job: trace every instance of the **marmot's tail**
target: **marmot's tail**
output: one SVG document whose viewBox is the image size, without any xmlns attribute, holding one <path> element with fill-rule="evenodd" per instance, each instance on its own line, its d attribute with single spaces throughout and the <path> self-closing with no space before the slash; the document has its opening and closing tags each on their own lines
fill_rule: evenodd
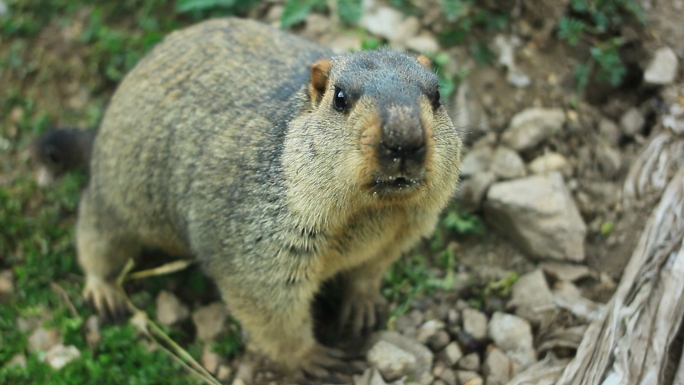
<svg viewBox="0 0 684 385">
<path fill-rule="evenodd" d="M 87 170 L 88 168 L 94 140 L 97 133 L 96 129 L 85 130 L 70 128 L 50 129 L 31 144 L 31 151 L 33 156 L 40 164 L 48 169 L 55 176 L 74 170 Z"/>
</svg>

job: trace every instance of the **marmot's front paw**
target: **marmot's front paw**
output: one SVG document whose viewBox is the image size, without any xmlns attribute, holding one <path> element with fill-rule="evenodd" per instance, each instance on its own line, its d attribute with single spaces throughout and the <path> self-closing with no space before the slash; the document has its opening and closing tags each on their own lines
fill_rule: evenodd
<svg viewBox="0 0 684 385">
<path fill-rule="evenodd" d="M 97 311 L 104 322 L 111 321 L 119 323 L 124 321 L 129 311 L 127 298 L 125 293 L 119 285 L 101 279 L 96 277 L 88 276 L 86 282 L 83 292 L 83 297 L 88 303 L 90 307 Z"/>
<path fill-rule="evenodd" d="M 340 315 L 340 328 L 343 330 L 351 320 L 351 331 L 356 338 L 365 335 L 378 328 L 382 327 L 386 323 L 386 319 L 388 304 L 384 297 L 378 293 L 371 295 L 362 295 L 358 293 L 354 295 L 348 295 L 343 299 L 342 308 Z"/>
</svg>

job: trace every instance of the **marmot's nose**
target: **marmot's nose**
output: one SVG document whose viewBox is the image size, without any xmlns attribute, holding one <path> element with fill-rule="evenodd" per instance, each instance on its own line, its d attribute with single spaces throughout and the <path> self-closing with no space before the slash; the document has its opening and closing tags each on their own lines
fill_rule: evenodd
<svg viewBox="0 0 684 385">
<path fill-rule="evenodd" d="M 422 166 L 426 156 L 425 135 L 425 131 L 418 113 L 415 109 L 407 106 L 394 106 L 387 109 L 385 118 L 382 125 L 382 136 L 378 148 L 379 157 L 380 163 L 391 168 L 405 169 Z"/>
</svg>

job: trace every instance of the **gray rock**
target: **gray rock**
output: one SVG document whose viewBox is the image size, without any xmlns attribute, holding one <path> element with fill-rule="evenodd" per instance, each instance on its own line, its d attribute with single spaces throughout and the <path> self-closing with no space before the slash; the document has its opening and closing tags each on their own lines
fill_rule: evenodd
<svg viewBox="0 0 684 385">
<path fill-rule="evenodd" d="M 487 351 L 487 356 L 483 365 L 483 373 L 485 377 L 487 385 L 504 385 L 513 377 L 510 371 L 512 364 L 509 357 L 507 357 L 501 350 L 494 348 Z"/>
<path fill-rule="evenodd" d="M 5 367 L 9 368 L 14 366 L 18 366 L 22 368 L 23 369 L 25 369 L 27 364 L 27 359 L 25 355 L 21 353 L 16 353 L 5 365 Z"/>
<path fill-rule="evenodd" d="M 481 147 L 475 148 L 469 152 L 464 156 L 460 165 L 460 173 L 462 177 L 468 177 L 479 173 L 486 172 L 489 168 L 494 156 L 494 152 L 492 148 L 488 146 L 483 146 Z"/>
<path fill-rule="evenodd" d="M 553 294 L 548 286 L 542 270 L 538 269 L 520 277 L 515 283 L 512 288 L 512 297 L 509 306 L 516 306 L 516 315 L 526 319 L 536 325 L 548 325 L 553 318 L 557 311 L 554 303 Z"/>
<path fill-rule="evenodd" d="M 610 120 L 605 118 L 600 120 L 598 128 L 599 128 L 599 135 L 608 143 L 615 148 L 619 145 L 621 137 L 621 132 L 617 124 Z"/>
<path fill-rule="evenodd" d="M 480 172 L 465 180 L 460 184 L 459 207 L 469 212 L 477 212 L 481 210 L 482 206 L 487 190 L 492 184 L 496 182 L 496 177 L 494 173 L 490 171 L 486 172 Z"/>
<path fill-rule="evenodd" d="M 406 47 L 411 50 L 420 53 L 436 53 L 439 49 L 439 45 L 436 39 L 433 34 L 427 31 L 423 31 L 417 36 L 409 38 L 406 42 Z"/>
<path fill-rule="evenodd" d="M 677 56 L 673 50 L 668 47 L 662 47 L 655 51 L 654 56 L 644 72 L 644 82 L 654 85 L 666 85 L 672 83 L 675 79 L 678 69 L 678 61 Z"/>
<path fill-rule="evenodd" d="M 0 16 L 2 16 L 8 13 L 8 7 L 6 3 L 4 1 L 0 0 Z"/>
<path fill-rule="evenodd" d="M 57 330 L 53 328 L 46 329 L 42 327 L 39 327 L 33 331 L 29 337 L 27 342 L 28 351 L 32 353 L 45 352 L 54 346 L 62 343 L 62 339 Z"/>
<path fill-rule="evenodd" d="M 482 383 L 482 381 L 479 374 L 474 371 L 458 370 L 455 372 L 460 385 L 463 385 L 468 383 L 477 379 L 480 379 L 480 383 Z"/>
<path fill-rule="evenodd" d="M 57 344 L 48 350 L 45 357 L 47 362 L 53 369 L 58 370 L 62 368 L 70 362 L 80 357 L 81 353 L 74 345 L 65 346 L 61 344 Z"/>
<path fill-rule="evenodd" d="M 544 259 L 582 261 L 584 257 L 584 241 L 586 233 L 586 227 L 560 173 L 552 172 L 545 174 L 532 176 L 514 180 L 495 183 L 489 188 L 484 205 L 485 219 L 498 231 L 505 235 L 522 249 L 533 256 Z"/>
<path fill-rule="evenodd" d="M 457 364 L 458 368 L 460 369 L 472 371 L 479 371 L 480 365 L 480 356 L 476 353 L 470 353 L 459 360 Z"/>
<path fill-rule="evenodd" d="M 197 337 L 201 340 L 211 340 L 218 336 L 223 330 L 224 325 L 229 315 L 229 313 L 225 305 L 221 302 L 215 302 L 197 310 L 193 313 L 192 318 L 197 330 Z"/>
<path fill-rule="evenodd" d="M 463 330 L 477 340 L 483 340 L 487 335 L 487 316 L 481 312 L 471 308 L 467 308 L 462 311 Z"/>
<path fill-rule="evenodd" d="M 381 373 L 385 380 L 389 381 L 393 381 L 407 375 L 415 370 L 417 364 L 416 357 L 393 344 L 380 340 L 368 351 L 367 356 L 368 362 Z"/>
<path fill-rule="evenodd" d="M 518 153 L 508 148 L 501 146 L 495 150 L 490 168 L 493 173 L 501 179 L 510 179 L 522 177 L 526 176 L 526 171 L 524 163 L 518 154 Z"/>
<path fill-rule="evenodd" d="M 620 119 L 620 127 L 622 132 L 625 136 L 632 137 L 642 132 L 645 125 L 645 119 L 641 113 L 636 107 L 632 107 L 623 114 Z"/>
<path fill-rule="evenodd" d="M 591 276 L 591 271 L 586 265 L 577 265 L 555 262 L 545 262 L 539 264 L 538 267 L 551 276 L 560 281 L 568 281 L 572 282 L 585 277 Z"/>
<path fill-rule="evenodd" d="M 566 120 L 566 116 L 562 109 L 556 108 L 549 109 L 541 108 L 529 108 L 513 116 L 508 129 L 502 134 L 502 142 L 511 148 L 517 151 L 523 151 L 534 147 L 561 130 Z"/>
<path fill-rule="evenodd" d="M 458 384 L 455 372 L 450 368 L 444 368 L 444 370 L 442 370 L 438 376 L 438 378 L 442 380 L 445 384 L 450 385 L 458 385 Z"/>
<path fill-rule="evenodd" d="M 461 349 L 457 342 L 453 342 L 449 343 L 446 347 L 444 351 L 444 356 L 446 361 L 450 366 L 454 366 L 463 356 L 463 354 Z"/>
<path fill-rule="evenodd" d="M 378 370 L 373 370 L 370 378 L 369 385 L 387 385 L 381 374 Z"/>
<path fill-rule="evenodd" d="M 533 338 L 530 324 L 522 318 L 508 314 L 499 312 L 495 312 L 489 324 L 488 332 L 490 337 L 494 341 L 495 345 L 520 364 L 524 369 L 537 362 L 536 353 L 533 346 Z"/>
<path fill-rule="evenodd" d="M 434 320 L 429 320 L 419 327 L 415 337 L 416 341 L 422 344 L 426 344 L 429 339 L 439 331 L 444 329 L 444 323 L 440 321 Z"/>
<path fill-rule="evenodd" d="M 365 12 L 359 21 L 360 26 L 375 35 L 385 38 L 390 41 L 390 45 L 394 48 L 404 48 L 407 40 L 417 35 L 420 25 L 418 19 L 414 17 L 405 18 L 401 12 L 393 8 L 385 6 L 381 6 L 371 12 Z"/>
<path fill-rule="evenodd" d="M 189 314 L 188 307 L 183 304 L 175 295 L 169 292 L 162 290 L 159 294 L 156 300 L 156 318 L 159 323 L 163 325 L 170 326 L 188 318 Z"/>
<path fill-rule="evenodd" d="M 622 163 L 621 153 L 617 150 L 611 147 L 606 143 L 598 143 L 595 151 L 596 161 L 600 169 L 603 176 L 608 179 L 614 178 L 617 174 L 621 167 Z"/>
<path fill-rule="evenodd" d="M 531 172 L 535 174 L 543 174 L 552 171 L 556 171 L 561 172 L 563 176 L 567 178 L 572 175 L 572 168 L 564 156 L 554 152 L 547 152 L 534 159 L 528 166 Z"/>
<path fill-rule="evenodd" d="M 450 342 L 450 337 L 448 333 L 444 330 L 440 330 L 429 338 L 427 342 L 428 345 L 433 352 L 438 352 L 445 348 Z"/>
<path fill-rule="evenodd" d="M 13 272 L 10 270 L 2 270 L 0 273 L 0 303 L 7 301 L 14 290 L 13 280 L 14 278 Z"/>
<path fill-rule="evenodd" d="M 207 344 L 204 348 L 203 353 L 200 359 L 201 365 L 208 371 L 213 374 L 217 373 L 217 369 L 221 363 L 221 359 L 220 355 L 213 351 L 211 344 Z"/>
<path fill-rule="evenodd" d="M 400 349 L 413 355 L 416 360 L 416 365 L 411 375 L 414 380 L 422 384 L 429 384 L 432 379 L 430 372 L 432 366 L 433 354 L 427 347 L 401 335 L 401 334 L 394 332 L 381 332 L 378 337 L 380 341 L 384 341 L 394 345 Z"/>
</svg>

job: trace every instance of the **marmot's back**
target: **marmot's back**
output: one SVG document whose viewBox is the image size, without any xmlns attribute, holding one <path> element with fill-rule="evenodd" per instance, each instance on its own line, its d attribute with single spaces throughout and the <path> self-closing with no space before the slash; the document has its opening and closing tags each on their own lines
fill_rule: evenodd
<svg viewBox="0 0 684 385">
<path fill-rule="evenodd" d="M 91 195 L 103 197 L 102 204 L 110 204 L 112 213 L 137 222 L 143 216 L 152 233 L 159 233 L 159 228 L 168 227 L 164 233 L 171 235 L 184 225 L 183 220 L 175 217 L 178 211 L 186 211 L 186 195 L 204 165 L 195 165 L 216 139 L 216 134 L 233 136 L 221 149 L 223 157 L 232 154 L 238 159 L 224 162 L 234 168 L 250 166 L 254 158 L 265 156 L 256 149 L 263 148 L 267 156 L 276 155 L 272 138 L 265 139 L 266 131 L 283 130 L 293 111 L 291 96 L 308 82 L 310 63 L 330 54 L 327 49 L 308 41 L 253 21 L 238 19 L 216 19 L 176 32 L 167 37 L 126 76 L 113 98 L 96 139 L 91 169 Z M 232 178 L 241 178 L 230 170 L 224 171 L 224 181 L 228 187 Z M 255 167 L 267 167 L 272 160 L 261 159 Z"/>
</svg>

